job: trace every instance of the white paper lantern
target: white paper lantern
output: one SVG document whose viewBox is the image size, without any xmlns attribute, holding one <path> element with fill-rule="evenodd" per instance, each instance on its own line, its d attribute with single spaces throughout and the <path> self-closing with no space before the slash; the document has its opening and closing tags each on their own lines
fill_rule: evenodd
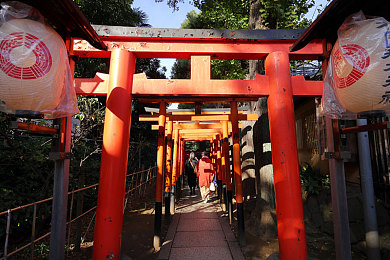
<svg viewBox="0 0 390 260">
<path fill-rule="evenodd" d="M 390 74 L 390 47 L 390 34 L 388 31 L 389 25 L 385 19 L 381 18 L 358 21 L 351 26 L 347 26 L 345 30 L 339 32 L 339 37 L 332 51 L 332 66 L 335 85 L 334 90 L 338 100 L 343 107 L 348 110 L 355 113 L 376 110 L 386 110 L 390 109 L 390 85 L 388 81 Z"/>
<path fill-rule="evenodd" d="M 0 28 L 0 100 L 8 107 L 14 110 L 49 111 L 54 110 L 60 102 L 62 91 L 64 87 L 65 68 L 63 63 L 65 47 L 64 42 L 54 29 L 39 22 L 27 19 L 13 19 L 3 24 Z"/>
</svg>

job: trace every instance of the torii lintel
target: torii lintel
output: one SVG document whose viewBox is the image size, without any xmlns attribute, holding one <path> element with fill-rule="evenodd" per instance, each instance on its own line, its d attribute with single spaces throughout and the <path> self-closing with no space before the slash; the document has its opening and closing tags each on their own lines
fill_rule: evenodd
<svg viewBox="0 0 390 260">
<path fill-rule="evenodd" d="M 132 53 L 138 58 L 191 58 L 191 79 L 147 79 L 145 74 L 134 75 L 132 93 L 134 97 L 151 99 L 155 98 L 160 100 L 164 97 L 179 97 L 183 99 L 204 98 L 216 98 L 218 102 L 223 102 L 227 98 L 241 98 L 241 101 L 249 101 L 269 95 L 269 78 L 265 75 L 258 75 L 252 80 L 225 80 L 211 79 L 211 59 L 265 59 L 269 53 L 280 51 L 288 53 L 291 60 L 320 59 L 323 54 L 323 42 L 315 42 L 308 44 L 305 48 L 291 54 L 289 48 L 294 42 L 298 32 L 293 30 L 287 30 L 282 33 L 278 31 L 228 31 L 224 32 L 218 31 L 195 30 L 191 33 L 182 33 L 186 30 L 154 29 L 136 29 L 127 27 L 98 26 L 99 33 L 103 34 L 104 42 L 108 48 L 107 50 L 99 50 L 92 47 L 87 42 L 78 40 L 74 41 L 72 55 L 82 57 L 109 58 L 111 51 L 117 48 L 123 49 Z M 76 93 L 80 95 L 106 95 L 109 75 L 99 73 L 92 79 L 75 79 Z M 298 96 L 322 96 L 322 81 L 306 81 L 303 76 L 291 76 L 293 95 Z M 234 36 L 241 35 L 242 39 Z"/>
<path fill-rule="evenodd" d="M 203 122 L 212 121 L 231 121 L 231 115 L 166 115 L 166 121 L 179 121 L 183 122 L 188 121 L 205 121 Z M 238 114 L 238 120 L 241 121 L 254 121 L 258 120 L 258 115 L 256 114 Z M 159 115 L 140 115 L 139 117 L 139 121 L 158 121 L 159 119 Z"/>
</svg>

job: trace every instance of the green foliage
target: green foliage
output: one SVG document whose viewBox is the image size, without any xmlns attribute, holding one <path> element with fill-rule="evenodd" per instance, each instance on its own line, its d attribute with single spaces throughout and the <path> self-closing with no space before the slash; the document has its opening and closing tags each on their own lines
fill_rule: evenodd
<svg viewBox="0 0 390 260">
<path fill-rule="evenodd" d="M 186 29 L 211 29 L 215 28 L 222 29 L 240 29 L 248 27 L 248 15 L 249 5 L 247 1 L 241 0 L 243 1 L 219 1 L 222 3 L 208 2 L 193 1 L 195 6 L 201 9 L 201 13 L 198 14 L 194 11 L 189 12 L 186 17 L 186 20 L 182 23 L 181 28 Z M 235 60 L 215 60 L 214 58 L 211 62 L 211 77 L 214 79 L 235 79 L 237 80 L 244 79 L 248 71 L 248 65 L 247 61 Z M 182 60 L 178 59 L 175 63 L 172 69 L 172 78 L 190 79 L 190 60 Z"/>
<path fill-rule="evenodd" d="M 35 137 L 27 135 L 20 135 L 8 132 L 8 136 L 2 135 L 5 133 L 1 132 L 3 144 L 0 149 L 1 162 L 0 165 L 1 191 L 0 195 L 1 201 L 0 206 L 0 210 L 4 210 L 15 205 L 15 201 L 21 202 L 25 202 L 34 198 L 40 198 L 48 194 L 48 189 L 51 183 L 51 178 L 53 166 L 53 162 L 49 160 L 50 143 L 47 138 L 41 137 Z"/>
<path fill-rule="evenodd" d="M 189 15 L 184 23 L 182 28 L 201 28 L 224 29 L 247 29 L 249 24 L 249 16 L 251 4 L 259 6 L 256 10 L 258 13 L 253 14 L 255 17 L 260 16 L 261 24 L 260 28 L 265 29 L 300 28 L 306 28 L 311 22 L 303 16 L 314 6 L 316 0 L 257 0 L 253 1 L 241 0 L 194 0 L 192 4 L 202 11 L 197 16 L 193 13 Z M 177 10 L 183 0 L 167 0 L 167 4 Z M 156 2 L 161 2 L 164 0 L 156 0 Z"/>
<path fill-rule="evenodd" d="M 207 27 L 202 28 L 219 29 L 247 29 L 249 22 L 249 15 L 250 1 L 244 0 L 238 0 L 234 1 L 226 0 L 195 0 L 194 5 L 201 10 L 199 17 Z"/>
<path fill-rule="evenodd" d="M 96 72 L 108 73 L 109 71 L 109 59 L 103 59 L 83 58 L 79 58 L 79 59 L 75 64 L 75 72 L 74 77 L 77 78 L 92 78 L 95 76 Z"/>
<path fill-rule="evenodd" d="M 184 0 L 167 0 L 167 2 L 168 6 L 172 8 L 176 11 L 179 10 L 179 6 L 178 3 L 180 2 L 184 2 Z M 165 0 L 155 0 L 155 2 L 162 2 Z"/>
<path fill-rule="evenodd" d="M 29 135 L 22 132 L 17 132 L 9 128 L 8 125 L 13 118 L 0 112 L 0 177 L 1 181 L 0 192 L 0 211 L 11 207 L 18 203 L 22 203 L 36 197 L 41 198 L 48 194 L 52 176 L 53 162 L 49 160 L 48 156 L 50 151 L 51 145 L 50 139 L 46 137 L 34 136 Z"/>
<path fill-rule="evenodd" d="M 181 28 L 186 29 L 201 28 L 205 28 L 207 27 L 207 23 L 203 20 L 203 17 L 194 10 L 193 10 L 188 13 L 187 12 L 186 18 L 182 24 L 181 23 Z"/>
<path fill-rule="evenodd" d="M 306 192 L 309 195 L 317 195 L 322 190 L 330 187 L 330 181 L 329 177 L 322 174 L 321 174 L 319 169 L 315 169 L 308 163 L 302 163 L 299 167 L 302 191 Z"/>
<path fill-rule="evenodd" d="M 44 243 L 41 243 L 35 246 L 35 250 L 33 251 L 35 251 L 34 255 L 38 255 L 39 256 L 43 259 L 48 257 L 49 255 L 50 249 L 48 244 Z"/>
<path fill-rule="evenodd" d="M 261 0 L 261 7 L 258 11 L 261 13 L 261 17 L 264 22 L 263 24 L 266 28 L 275 29 L 279 29 L 286 28 L 290 29 L 295 28 L 303 28 L 307 27 L 311 22 L 303 17 L 308 12 L 309 8 L 313 7 L 316 1 L 312 0 L 287 0 L 283 1 L 269 0 Z"/>
<path fill-rule="evenodd" d="M 132 8 L 131 5 L 133 1 L 131 0 L 98 0 L 100 1 L 92 0 L 75 0 L 75 2 L 79 7 L 81 11 L 87 18 L 91 24 L 111 25 L 124 26 L 134 26 L 139 27 L 150 26 L 146 23 L 147 19 L 147 15 L 142 11 L 137 8 Z"/>
<path fill-rule="evenodd" d="M 38 200 L 50 197 L 52 193 L 53 172 L 54 162 L 48 158 L 51 147 L 51 139 L 43 136 L 34 136 L 21 132 L 15 131 L 8 127 L 10 122 L 15 119 L 0 112 L 0 212 L 12 208 Z M 12 213 L 12 220 L 10 229 L 15 237 L 20 236 L 24 236 L 25 230 L 31 230 L 32 214 L 32 207 Z M 50 205 L 43 204 L 38 209 L 38 215 L 41 216 L 41 220 L 37 225 L 37 231 L 40 224 L 50 219 Z M 6 217 L 0 217 L 0 240 L 4 239 L 6 224 Z"/>
<path fill-rule="evenodd" d="M 210 151 L 210 142 L 208 141 L 187 141 L 185 145 L 185 151 L 188 152 L 193 152 L 197 153 L 196 156 L 199 156 L 198 152 L 199 153 L 203 151 Z"/>
<path fill-rule="evenodd" d="M 191 64 L 189 59 L 176 59 L 176 60 L 172 67 L 171 72 L 171 78 L 176 79 L 190 79 L 191 77 Z"/>
<path fill-rule="evenodd" d="M 72 149 L 73 157 L 71 161 L 70 178 L 70 187 L 79 187 L 79 178 L 82 176 L 87 176 L 87 185 L 96 183 L 98 182 L 102 144 L 101 140 L 103 135 L 104 115 L 105 106 L 98 98 L 94 98 L 82 96 L 78 96 L 78 103 L 80 112 L 73 117 L 80 123 L 75 127 L 72 138 Z"/>
<path fill-rule="evenodd" d="M 145 73 L 147 77 L 147 78 L 158 79 L 165 79 L 166 77 L 165 78 L 166 67 L 160 67 L 160 60 L 158 59 L 152 58 L 154 59 L 137 59 L 136 62 L 136 69 L 135 73 Z"/>
<path fill-rule="evenodd" d="M 244 80 L 249 72 L 249 68 L 248 63 L 246 60 L 226 60 L 216 59 L 211 61 L 211 78 L 213 79 L 217 79 L 240 80 Z"/>
<path fill-rule="evenodd" d="M 103 126 L 104 120 L 104 112 L 105 106 L 99 98 L 95 97 L 78 96 L 78 105 L 80 112 L 73 117 L 80 121 L 80 126 L 76 127 L 73 135 L 73 147 L 83 138 L 98 138 L 102 137 L 102 131 L 101 127 Z"/>
</svg>

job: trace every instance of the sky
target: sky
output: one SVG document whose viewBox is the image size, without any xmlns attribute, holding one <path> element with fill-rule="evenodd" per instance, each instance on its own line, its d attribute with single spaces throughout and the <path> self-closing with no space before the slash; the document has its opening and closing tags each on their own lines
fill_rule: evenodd
<svg viewBox="0 0 390 260">
<path fill-rule="evenodd" d="M 154 28 L 179 28 L 186 18 L 186 14 L 194 9 L 199 14 L 199 10 L 190 4 L 188 0 L 184 0 L 184 3 L 179 3 L 179 10 L 175 11 L 167 5 L 167 0 L 163 0 L 163 2 L 156 3 L 155 0 L 134 0 L 132 7 L 134 8 L 138 7 L 147 14 L 148 18 L 148 23 Z M 166 76 L 170 79 L 171 73 L 171 68 L 176 59 L 160 59 L 160 65 L 167 68 Z"/>
<path fill-rule="evenodd" d="M 162 2 L 156 3 L 155 0 L 134 0 L 132 6 L 133 8 L 138 7 L 147 14 L 148 18 L 148 23 L 152 25 L 152 27 L 157 28 L 179 28 L 181 24 L 186 18 L 186 14 L 192 10 L 200 11 L 188 2 L 190 1 L 187 0 L 183 3 L 179 3 L 179 10 L 175 11 L 167 5 L 167 0 L 163 0 Z"/>
</svg>

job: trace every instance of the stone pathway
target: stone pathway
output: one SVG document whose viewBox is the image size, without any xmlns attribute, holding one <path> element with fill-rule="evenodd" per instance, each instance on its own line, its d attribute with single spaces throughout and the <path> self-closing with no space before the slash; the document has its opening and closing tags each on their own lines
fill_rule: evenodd
<svg viewBox="0 0 390 260">
<path fill-rule="evenodd" d="M 212 197 L 208 203 L 203 202 L 199 194 L 199 190 L 196 191 L 197 195 L 189 195 L 189 189 L 183 190 L 183 197 L 176 207 L 176 212 L 171 221 L 167 235 L 160 252 L 158 259 L 169 259 L 173 260 L 178 259 L 198 259 L 227 260 L 229 259 L 240 260 L 244 258 L 238 243 L 229 225 L 226 217 L 220 217 L 223 213 L 219 205 L 219 201 L 216 196 Z"/>
</svg>

